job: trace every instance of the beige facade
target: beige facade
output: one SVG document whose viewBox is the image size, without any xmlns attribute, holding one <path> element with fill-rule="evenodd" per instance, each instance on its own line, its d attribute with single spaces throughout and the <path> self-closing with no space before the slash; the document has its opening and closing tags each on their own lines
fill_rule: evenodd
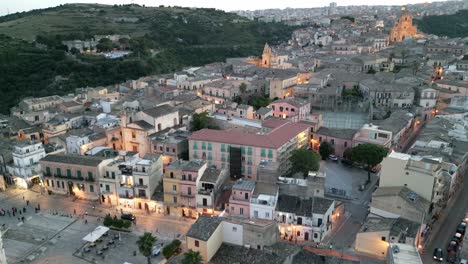
<svg viewBox="0 0 468 264">
<path fill-rule="evenodd" d="M 404 12 L 401 16 L 397 21 L 391 31 L 390 36 L 390 42 L 394 43 L 397 42 L 401 42 L 407 38 L 415 37 L 417 33 L 417 28 L 412 22 L 412 16 L 407 12 L 405 8 L 401 8 Z"/>
<path fill-rule="evenodd" d="M 407 154 L 393 152 L 381 162 L 382 166 L 380 180 L 380 187 L 387 187 L 404 186 L 412 190 L 418 195 L 431 202 L 437 204 L 443 204 L 447 200 L 453 178 L 454 178 L 458 169 L 457 166 L 451 163 L 443 162 L 441 158 L 412 156 Z"/>
<path fill-rule="evenodd" d="M 104 171 L 105 164 L 112 162 L 112 159 L 89 156 L 81 156 L 66 154 L 55 154 L 44 157 L 40 162 L 47 189 L 53 192 L 64 194 L 72 195 L 82 199 L 93 200 L 98 200 L 100 195 L 99 190 L 98 180 Z"/>
</svg>

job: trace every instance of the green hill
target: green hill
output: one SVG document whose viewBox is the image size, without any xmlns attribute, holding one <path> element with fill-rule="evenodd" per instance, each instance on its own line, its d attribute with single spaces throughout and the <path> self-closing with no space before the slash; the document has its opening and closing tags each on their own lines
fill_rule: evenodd
<svg viewBox="0 0 468 264">
<path fill-rule="evenodd" d="M 415 20 L 418 27 L 421 31 L 425 33 L 432 34 L 440 36 L 457 37 L 468 37 L 468 10 L 459 10 L 456 14 L 450 15 L 430 16 L 426 16 L 419 20 Z"/>
<path fill-rule="evenodd" d="M 265 42 L 275 44 L 288 39 L 295 28 L 278 23 L 267 23 L 249 20 L 234 14 L 212 9 L 193 9 L 177 7 L 146 7 L 135 5 L 113 6 L 90 4 L 68 4 L 52 8 L 14 14 L 0 17 L 0 81 L 0 112 L 5 113 L 22 98 L 26 96 L 41 96 L 58 93 L 62 94 L 72 91 L 77 87 L 107 85 L 151 74 L 166 73 L 180 69 L 185 66 L 198 65 L 224 60 L 228 57 L 259 55 Z M 133 51 L 132 55 L 120 59 L 108 60 L 101 57 L 81 55 L 71 56 L 63 51 L 67 48 L 60 43 L 64 40 L 89 39 L 96 35 L 108 34 L 131 35 L 127 48 Z M 47 48 L 35 44 L 45 44 Z"/>
</svg>

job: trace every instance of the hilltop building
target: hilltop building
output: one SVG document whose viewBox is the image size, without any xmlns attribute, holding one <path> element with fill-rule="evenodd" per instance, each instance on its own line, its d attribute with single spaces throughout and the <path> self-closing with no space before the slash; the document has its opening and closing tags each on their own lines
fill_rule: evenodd
<svg viewBox="0 0 468 264">
<path fill-rule="evenodd" d="M 400 17 L 392 29 L 390 35 L 390 42 L 394 43 L 397 42 L 401 42 L 406 38 L 411 37 L 415 37 L 417 33 L 417 28 L 412 22 L 412 17 L 406 9 L 406 7 L 402 7 L 403 14 Z"/>
</svg>

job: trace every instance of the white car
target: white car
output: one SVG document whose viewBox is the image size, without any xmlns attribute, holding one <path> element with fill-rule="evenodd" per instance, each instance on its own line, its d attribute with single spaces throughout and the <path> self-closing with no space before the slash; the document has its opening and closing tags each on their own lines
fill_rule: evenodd
<svg viewBox="0 0 468 264">
<path fill-rule="evenodd" d="M 329 154 L 328 159 L 334 161 L 338 161 L 338 157 L 334 155 L 330 155 Z"/>
<path fill-rule="evenodd" d="M 161 247 L 155 246 L 153 246 L 152 252 L 152 256 L 154 257 L 159 255 L 161 251 Z"/>
</svg>

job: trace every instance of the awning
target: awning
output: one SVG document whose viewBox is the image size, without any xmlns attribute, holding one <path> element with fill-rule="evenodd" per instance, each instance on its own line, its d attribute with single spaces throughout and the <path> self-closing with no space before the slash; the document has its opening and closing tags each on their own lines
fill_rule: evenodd
<svg viewBox="0 0 468 264">
<path fill-rule="evenodd" d="M 83 240 L 90 242 L 94 242 L 98 239 L 105 233 L 109 230 L 109 228 L 104 226 L 98 226 L 97 228 L 93 230 L 93 231 L 83 238 Z"/>
</svg>

